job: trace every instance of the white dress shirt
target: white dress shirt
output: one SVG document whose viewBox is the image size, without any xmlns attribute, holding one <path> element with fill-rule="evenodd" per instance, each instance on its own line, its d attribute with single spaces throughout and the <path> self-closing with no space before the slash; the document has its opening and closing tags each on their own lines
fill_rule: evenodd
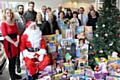
<svg viewBox="0 0 120 80">
<path fill-rule="evenodd" d="M 44 21 L 44 14 L 45 13 L 41 12 L 42 16 L 42 20 Z M 48 21 L 48 13 L 46 11 L 46 21 Z"/>
<path fill-rule="evenodd" d="M 86 26 L 88 21 L 88 15 L 86 14 L 79 14 L 78 17 L 81 21 L 81 25 L 84 26 Z"/>
</svg>

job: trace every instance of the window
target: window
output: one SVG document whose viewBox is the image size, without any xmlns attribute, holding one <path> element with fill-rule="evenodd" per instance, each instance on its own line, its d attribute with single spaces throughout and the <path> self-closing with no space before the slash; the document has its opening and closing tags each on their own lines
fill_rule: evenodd
<svg viewBox="0 0 120 80">
<path fill-rule="evenodd" d="M 105 1 L 103 0 L 98 0 L 98 3 L 103 3 Z"/>
</svg>

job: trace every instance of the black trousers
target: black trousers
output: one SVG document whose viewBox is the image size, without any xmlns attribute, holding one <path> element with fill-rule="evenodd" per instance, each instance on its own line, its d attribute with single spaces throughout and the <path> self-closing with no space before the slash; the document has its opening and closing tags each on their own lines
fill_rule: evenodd
<svg viewBox="0 0 120 80">
<path fill-rule="evenodd" d="M 8 57 L 9 63 L 9 72 L 11 79 L 11 80 L 15 80 L 15 67 L 16 59 L 16 55 L 15 57 L 9 58 Z"/>
</svg>

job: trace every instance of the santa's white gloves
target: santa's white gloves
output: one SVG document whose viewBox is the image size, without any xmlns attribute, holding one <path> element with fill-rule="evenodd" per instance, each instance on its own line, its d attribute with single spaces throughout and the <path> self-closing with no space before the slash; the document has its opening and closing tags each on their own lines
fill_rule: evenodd
<svg viewBox="0 0 120 80">
<path fill-rule="evenodd" d="M 26 57 L 27 57 L 31 59 L 32 58 L 34 58 L 35 53 L 33 52 L 29 52 L 29 51 L 25 49 L 23 52 L 24 59 Z"/>
</svg>

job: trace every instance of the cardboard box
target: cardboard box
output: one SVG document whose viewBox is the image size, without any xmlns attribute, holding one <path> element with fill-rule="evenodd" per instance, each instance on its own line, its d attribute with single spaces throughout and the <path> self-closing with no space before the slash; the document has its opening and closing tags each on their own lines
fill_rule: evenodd
<svg viewBox="0 0 120 80">
<path fill-rule="evenodd" d="M 56 35 L 54 34 L 50 35 L 44 35 L 45 41 L 47 42 L 51 42 L 56 43 Z"/>
</svg>

